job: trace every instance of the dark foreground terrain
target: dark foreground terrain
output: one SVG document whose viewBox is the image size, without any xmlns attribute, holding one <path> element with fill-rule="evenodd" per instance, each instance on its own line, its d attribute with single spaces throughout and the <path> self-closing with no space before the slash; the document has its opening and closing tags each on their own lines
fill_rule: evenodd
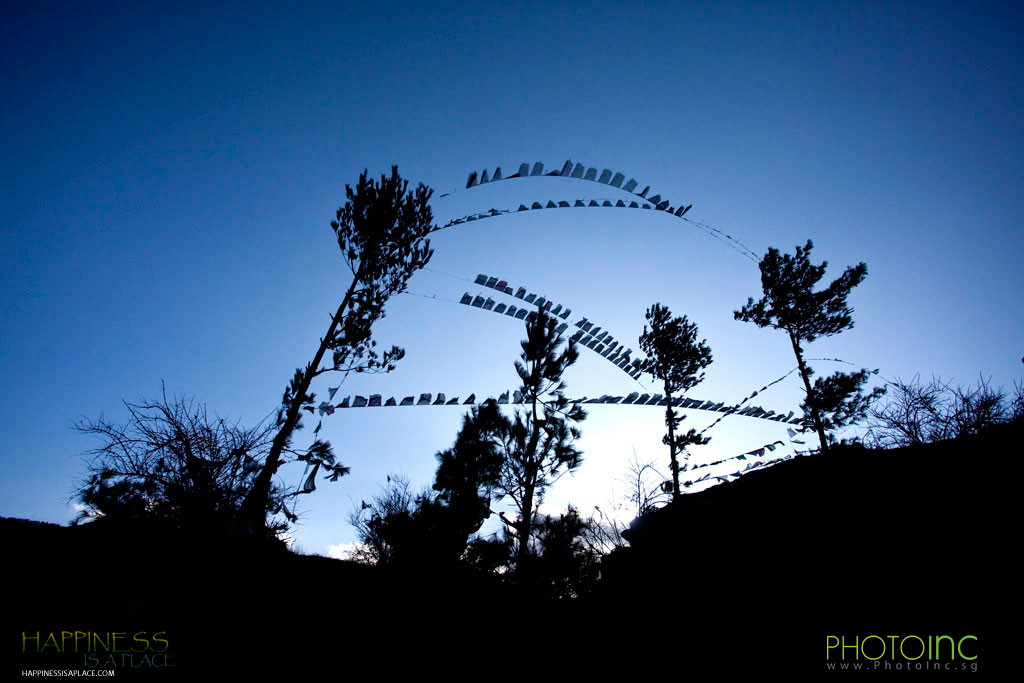
<svg viewBox="0 0 1024 683">
<path fill-rule="evenodd" d="M 824 456 L 798 458 L 693 496 L 635 522 L 627 535 L 632 546 L 607 558 L 596 594 L 576 601 L 546 602 L 469 571 L 400 573 L 234 541 L 186 537 L 147 526 L 101 524 L 67 527 L 15 519 L 0 519 L 6 569 L 3 646 L 4 679 L 29 669 L 117 668 L 117 677 L 181 679 L 203 673 L 286 676 L 290 679 L 440 676 L 487 679 L 584 676 L 705 678 L 738 674 L 835 676 L 827 662 L 860 662 L 871 678 L 909 676 L 972 678 L 1015 668 L 1019 569 L 1010 556 L 1019 544 L 1009 461 L 1020 452 L 1021 425 L 1006 425 L 973 439 L 884 452 L 847 447 Z M 914 657 L 924 641 L 948 634 L 962 647 L 956 655 L 920 659 L 892 657 L 893 645 Z M 864 644 L 840 656 L 830 637 Z"/>
</svg>

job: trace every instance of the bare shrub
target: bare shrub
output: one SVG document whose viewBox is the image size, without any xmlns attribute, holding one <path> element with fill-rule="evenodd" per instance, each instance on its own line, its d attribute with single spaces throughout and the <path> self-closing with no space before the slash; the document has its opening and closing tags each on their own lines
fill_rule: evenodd
<svg viewBox="0 0 1024 683">
<path fill-rule="evenodd" d="M 890 383 L 886 402 L 874 405 L 869 412 L 868 430 L 865 440 L 868 445 L 878 448 L 896 448 L 916 444 L 960 438 L 977 434 L 994 424 L 1009 422 L 1024 415 L 1024 385 L 1015 382 L 1012 396 L 1001 387 L 993 388 L 990 380 L 980 376 L 977 386 L 956 385 L 935 376 L 927 383 L 922 383 L 918 374 L 910 380 L 905 382 L 899 378 Z"/>
</svg>

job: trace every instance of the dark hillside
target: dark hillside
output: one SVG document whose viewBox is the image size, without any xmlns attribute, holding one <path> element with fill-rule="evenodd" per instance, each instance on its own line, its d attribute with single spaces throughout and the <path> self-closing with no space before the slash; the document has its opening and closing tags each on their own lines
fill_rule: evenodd
<svg viewBox="0 0 1024 683">
<path fill-rule="evenodd" d="M 302 672 L 314 667 L 348 666 L 373 651 L 399 648 L 404 654 L 388 664 L 392 670 L 413 667 L 424 656 L 443 646 L 457 630 L 485 641 L 476 621 L 455 630 L 440 627 L 453 615 L 467 615 L 488 605 L 517 603 L 501 585 L 457 568 L 442 575 L 408 575 L 324 557 L 299 555 L 280 548 L 216 539 L 194 539 L 149 526 L 106 525 L 96 522 L 76 528 L 0 518 L 0 530 L 14 571 L 7 575 L 12 591 L 5 609 L 5 666 L 16 672 L 28 668 L 82 668 L 84 654 L 69 655 L 51 646 L 38 655 L 35 640 L 28 639 L 28 654 L 21 654 L 22 633 L 61 636 L 61 631 L 128 634 L 165 632 L 174 667 L 162 670 L 144 664 L 133 673 L 142 677 L 163 676 L 171 680 L 199 671 L 226 672 Z M 132 673 L 118 664 L 119 676 Z"/>
<path fill-rule="evenodd" d="M 748 646 L 718 651 L 724 661 L 745 650 L 776 661 L 784 651 L 789 662 L 821 661 L 821 645 L 827 634 L 871 635 L 968 633 L 979 636 L 980 663 L 1009 655 L 996 647 L 1011 631 L 999 632 L 1000 617 L 1015 594 L 1014 547 L 1019 536 L 1011 519 L 1012 458 L 1020 452 L 1022 423 L 999 425 L 979 437 L 884 451 L 845 446 L 823 456 L 798 457 L 683 499 L 633 523 L 625 535 L 632 546 L 607 558 L 601 600 L 621 611 L 632 605 L 658 605 L 676 614 L 679 627 L 691 632 L 743 633 Z"/>
<path fill-rule="evenodd" d="M 999 625 L 1015 593 L 1010 592 L 1015 533 L 1011 531 L 1008 462 L 1021 436 L 1020 426 L 1007 425 L 974 439 L 884 452 L 845 447 L 825 456 L 800 457 L 682 500 L 635 522 L 627 535 L 632 546 L 607 558 L 598 594 L 585 600 L 559 604 L 542 602 L 461 568 L 429 574 L 398 574 L 360 565 L 227 540 L 187 538 L 161 528 L 94 523 L 71 527 L 0 518 L 6 560 L 5 661 L 6 669 L 82 668 L 87 647 L 34 651 L 33 635 L 89 633 L 162 633 L 175 668 L 153 668 L 155 646 L 119 661 L 119 676 L 180 678 L 198 671 L 247 673 L 328 671 L 403 674 L 448 667 L 500 669 L 508 650 L 543 633 L 555 638 L 538 656 L 558 670 L 578 673 L 616 661 L 650 672 L 758 671 L 784 664 L 788 670 L 820 673 L 826 635 L 969 634 L 978 636 L 979 668 L 991 667 L 1007 655 Z M 27 633 L 27 654 L 19 651 Z"/>
</svg>

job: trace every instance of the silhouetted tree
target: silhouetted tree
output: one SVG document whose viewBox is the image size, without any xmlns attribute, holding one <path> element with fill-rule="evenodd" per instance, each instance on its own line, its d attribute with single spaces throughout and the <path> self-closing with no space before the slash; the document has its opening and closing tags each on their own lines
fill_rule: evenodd
<svg viewBox="0 0 1024 683">
<path fill-rule="evenodd" d="M 437 493 L 432 514 L 439 519 L 443 532 L 437 542 L 446 547 L 445 555 L 453 560 L 462 556 L 470 536 L 476 533 L 491 514 L 490 504 L 499 481 L 503 462 L 502 435 L 508 433 L 510 423 L 492 398 L 479 406 L 475 406 L 464 416 L 462 426 L 452 447 L 437 454 L 438 464 L 433 488 Z"/>
<path fill-rule="evenodd" d="M 578 350 L 571 339 L 565 349 L 560 351 L 564 338 L 556 331 L 556 321 L 540 307 L 535 315 L 531 313 L 526 322 L 527 337 L 521 344 L 523 351 L 515 366 L 522 383 L 520 390 L 523 403 L 529 407 L 524 411 L 517 411 L 502 432 L 503 463 L 496 490 L 500 497 L 508 496 L 518 510 L 519 518 L 514 521 L 502 518 L 510 535 L 516 543 L 516 567 L 519 574 L 524 571 L 529 557 L 536 524 L 536 507 L 542 500 L 545 490 L 564 472 L 574 470 L 582 462 L 582 453 L 573 445 L 581 433 L 576 424 L 586 419 L 586 413 L 578 404 L 570 403 L 563 393 L 566 386 L 562 379 L 565 370 L 578 359 Z"/>
<path fill-rule="evenodd" d="M 75 495 L 83 508 L 77 521 L 106 517 L 113 520 L 158 520 L 191 532 L 220 533 L 232 530 L 245 495 L 251 488 L 271 444 L 275 426 L 261 423 L 250 429 L 209 415 L 206 406 L 182 397 L 168 398 L 164 390 L 160 401 L 145 400 L 136 404 L 123 402 L 130 416 L 124 424 L 115 423 L 102 417 L 76 423 L 78 432 L 101 438 L 101 445 L 87 452 L 87 475 Z M 269 509 L 279 509 L 285 504 L 286 493 L 274 485 L 269 492 Z M 286 530 L 287 522 L 274 522 L 269 530 L 272 534 Z"/>
<path fill-rule="evenodd" d="M 475 406 L 464 416 L 462 426 L 452 447 L 437 453 L 438 467 L 432 489 L 413 495 L 408 480 L 400 476 L 390 475 L 387 486 L 369 503 L 364 503 L 348 517 L 356 529 L 360 544 L 356 559 L 377 564 L 443 564 L 455 562 L 463 556 L 470 536 L 476 533 L 491 513 L 490 504 L 502 465 L 501 435 L 509 430 L 509 423 L 493 399 L 479 406 Z"/>
<path fill-rule="evenodd" d="M 817 266 L 810 263 L 809 256 L 814 244 L 809 239 L 804 247 L 797 246 L 794 255 L 784 254 L 771 247 L 760 262 L 763 296 L 757 303 L 751 297 L 742 309 L 734 312 L 735 319 L 784 330 L 791 341 L 805 389 L 805 399 L 801 407 L 820 438 L 822 453 L 829 447 L 826 432 L 852 424 L 864 418 L 870 403 L 885 391 L 878 387 L 865 397 L 862 389 L 869 376 L 867 369 L 854 373 L 837 372 L 826 378 L 818 378 L 812 387 L 813 370 L 805 362 L 803 344 L 853 328 L 852 311 L 846 301 L 851 290 L 862 282 L 868 271 L 864 262 L 846 269 L 842 275 L 822 291 L 813 291 L 825 272 L 827 261 Z"/>
<path fill-rule="evenodd" d="M 641 368 L 662 384 L 666 399 L 666 423 L 668 431 L 663 441 L 670 449 L 673 500 L 680 496 L 678 455 L 685 452 L 688 445 L 704 445 L 711 439 L 699 435 L 694 428 L 683 434 L 675 433 L 685 416 L 674 411 L 674 403 L 687 391 L 705 379 L 703 370 L 712 362 L 711 352 L 705 340 L 697 341 L 697 325 L 688 321 L 687 316 L 673 318 L 668 308 L 655 303 L 645 314 L 651 329 L 645 326 L 638 343 L 646 356 Z"/>
<path fill-rule="evenodd" d="M 433 253 L 425 236 L 435 229 L 429 200 L 433 191 L 421 184 L 413 191 L 408 191 L 408 181 L 403 180 L 393 166 L 390 177 L 382 175 L 379 182 L 368 179 L 364 170 L 355 189 L 346 185 L 347 203 L 337 211 L 336 220 L 331 222 L 344 260 L 352 274 L 352 280 L 312 360 L 303 368 L 299 368 L 285 391 L 277 418 L 277 431 L 264 464 L 243 504 L 242 520 L 251 532 L 262 524 L 268 508 L 272 477 L 282 463 L 294 433 L 300 425 L 302 409 L 314 413 L 315 395 L 309 391 L 313 378 L 328 372 L 389 372 L 405 352 L 396 346 L 382 353 L 376 351 L 377 342 L 371 339 L 372 326 L 384 316 L 385 305 L 391 296 L 404 291 L 409 278 L 428 263 Z M 333 481 L 346 471 L 321 463 Z M 329 351 L 331 360 L 323 364 Z"/>
<path fill-rule="evenodd" d="M 546 585 L 554 574 L 541 570 L 544 543 L 538 540 L 539 525 L 544 522 L 549 546 L 555 547 L 564 530 L 535 512 L 547 488 L 562 474 L 579 466 L 583 454 L 573 444 L 581 434 L 575 425 L 587 416 L 581 408 L 565 399 L 562 374 L 579 357 L 574 342 L 562 349 L 563 339 L 556 331 L 556 321 L 541 309 L 527 318 L 527 334 L 516 369 L 523 383 L 517 393 L 529 408 L 509 419 L 493 400 L 470 410 L 452 447 L 438 453 L 438 467 L 432 491 L 412 496 L 406 480 L 394 478 L 378 497 L 349 516 L 361 541 L 361 558 L 378 563 L 423 562 L 449 562 L 464 556 L 472 566 L 497 572 L 513 565 L 519 579 Z M 505 527 L 500 537 L 470 539 L 491 513 L 490 501 L 510 497 L 520 516 L 512 521 L 501 515 Z"/>
</svg>

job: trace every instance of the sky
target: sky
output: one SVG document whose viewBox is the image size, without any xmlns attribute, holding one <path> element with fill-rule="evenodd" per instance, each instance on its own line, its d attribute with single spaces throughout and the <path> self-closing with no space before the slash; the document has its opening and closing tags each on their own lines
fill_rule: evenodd
<svg viewBox="0 0 1024 683">
<path fill-rule="evenodd" d="M 561 178 L 526 178 L 465 190 L 467 173 L 540 161 L 555 171 L 567 160 L 625 173 L 673 202 L 694 205 L 686 217 L 729 233 L 758 254 L 814 240 L 813 260 L 829 262 L 828 280 L 865 261 L 869 276 L 851 295 L 855 328 L 807 347 L 811 358 L 840 358 L 890 379 L 939 376 L 968 384 L 982 376 L 1008 388 L 1023 376 L 1024 326 L 1017 304 L 1024 292 L 1022 217 L 1024 23 L 1014 2 L 487 3 L 83 3 L 11 2 L 0 7 L 0 229 L 3 233 L 0 476 L 0 515 L 64 523 L 76 515 L 71 502 L 91 440 L 72 428 L 81 419 L 125 419 L 124 402 L 167 394 L 191 396 L 222 417 L 252 425 L 274 411 L 293 370 L 309 361 L 349 281 L 329 223 L 363 169 L 376 177 L 397 165 L 403 177 L 436 189 L 432 204 L 438 224 L 472 212 L 542 201 L 629 197 L 615 188 Z M 796 365 L 786 337 L 733 319 L 733 311 L 761 293 L 757 265 L 692 223 L 657 213 L 598 207 L 520 213 L 448 228 L 433 235 L 434 258 L 393 301 L 374 332 L 382 344 L 403 346 L 408 353 L 391 375 L 347 378 L 339 394 L 495 396 L 514 387 L 522 323 L 456 304 L 478 273 L 493 274 L 574 309 L 636 348 L 646 309 L 657 301 L 697 324 L 715 359 L 692 396 L 735 403 Z M 453 442 L 464 409 L 433 407 L 339 411 L 324 421 L 323 432 L 352 473 L 302 499 L 294 547 L 322 555 L 355 539 L 347 514 L 394 473 L 420 488 L 432 482 L 436 453 Z M 583 465 L 554 486 L 541 509 L 554 514 L 571 502 L 586 513 L 621 505 L 631 458 L 668 470 L 662 411 L 651 407 L 593 406 L 582 428 Z M 711 444 L 693 452 L 694 462 L 718 460 L 786 437 L 784 426 L 733 416 L 713 429 Z M 583 352 L 565 376 L 569 395 L 627 394 L 640 386 L 595 354 Z M 756 399 L 765 408 L 786 412 L 800 405 L 799 379 L 794 375 Z M 690 411 L 683 426 L 705 426 L 718 415 Z M 322 395 L 341 378 L 321 377 L 312 389 Z M 821 373 L 851 368 L 823 361 L 811 363 Z M 283 468 L 286 483 L 297 484 L 302 471 Z"/>
</svg>

